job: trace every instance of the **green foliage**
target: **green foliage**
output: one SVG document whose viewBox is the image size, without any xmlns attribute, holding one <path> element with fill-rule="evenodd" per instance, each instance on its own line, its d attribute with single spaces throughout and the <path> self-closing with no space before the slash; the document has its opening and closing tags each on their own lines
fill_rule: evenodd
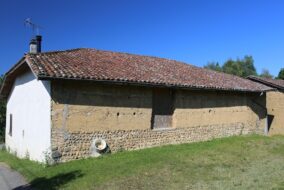
<svg viewBox="0 0 284 190">
<path fill-rule="evenodd" d="M 257 73 L 254 65 L 254 61 L 252 56 L 244 56 L 244 58 L 235 60 L 231 59 L 227 60 L 221 67 L 218 63 L 209 63 L 203 68 L 213 69 L 211 70 L 221 71 L 230 74 L 236 75 L 242 77 L 246 77 L 250 75 L 257 75 Z"/>
<path fill-rule="evenodd" d="M 4 142 L 5 138 L 5 131 L 6 115 L 6 102 L 4 100 L 0 99 L 0 143 L 3 142 Z M 2 86 L 3 78 L 3 76 L 1 76 L 0 79 L 0 87 Z"/>
<path fill-rule="evenodd" d="M 284 68 L 281 68 L 281 69 L 278 75 L 277 79 L 281 79 L 284 80 Z"/>
<path fill-rule="evenodd" d="M 223 67 L 223 72 L 230 74 L 231 74 L 235 75 L 240 76 L 242 75 L 241 68 L 239 62 L 240 61 L 235 61 L 231 59 L 227 61 L 226 61 L 223 66 L 222 69 Z"/>
<path fill-rule="evenodd" d="M 240 61 L 241 66 L 242 70 L 242 76 L 245 77 L 249 76 L 250 75 L 257 75 L 256 69 L 254 65 L 254 61 L 252 56 L 245 56 L 243 60 Z"/>
<path fill-rule="evenodd" d="M 209 62 L 208 64 L 203 67 L 205 68 L 217 71 L 222 72 L 222 69 L 218 62 L 214 63 L 216 62 Z"/>
<path fill-rule="evenodd" d="M 273 78 L 273 75 L 271 75 L 268 69 L 263 69 L 261 75 L 260 73 L 260 77 L 271 79 Z"/>
</svg>

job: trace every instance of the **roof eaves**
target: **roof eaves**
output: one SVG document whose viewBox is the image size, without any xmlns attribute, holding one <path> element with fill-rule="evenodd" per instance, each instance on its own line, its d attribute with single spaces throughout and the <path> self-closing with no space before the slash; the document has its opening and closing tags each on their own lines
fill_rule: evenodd
<svg viewBox="0 0 284 190">
<path fill-rule="evenodd" d="M 284 90 L 284 87 L 281 86 L 274 83 L 272 83 L 268 81 L 262 79 L 258 77 L 252 76 L 248 76 L 247 79 L 249 79 L 255 82 L 259 82 L 266 85 L 271 86 L 271 87 L 279 89 Z"/>
<path fill-rule="evenodd" d="M 7 76 L 21 66 L 24 62 L 25 57 L 22 57 L 14 66 L 5 73 L 1 87 L 0 92 L 0 96 L 3 97 L 4 97 L 2 94 L 4 86 L 5 86 Z"/>
<path fill-rule="evenodd" d="M 26 55 L 22 57 L 10 70 L 5 73 L 4 77 L 0 90 L 0 98 L 4 98 L 8 95 L 3 95 L 3 91 L 4 87 L 8 84 L 5 83 L 7 83 L 6 81 L 10 74 L 11 75 L 13 73 L 24 64 L 26 63 L 27 64 L 29 68 L 37 79 L 38 79 L 38 76 L 37 75 L 32 68 L 29 61 L 27 59 Z"/>
<path fill-rule="evenodd" d="M 38 74 L 35 73 L 31 65 L 31 62 L 28 56 L 26 54 L 25 59 L 25 60 L 30 69 L 34 75 L 37 79 L 38 81 L 39 79 Z"/>
<path fill-rule="evenodd" d="M 129 85 L 141 86 L 154 87 L 162 87 L 171 88 L 182 89 L 201 90 L 223 91 L 234 92 L 242 92 L 257 93 L 269 91 L 273 90 L 274 89 L 260 90 L 251 90 L 228 88 L 219 88 L 213 87 L 199 86 L 185 85 L 177 84 L 163 83 L 145 82 L 147 81 L 142 82 L 138 81 L 122 80 L 108 80 L 104 79 L 84 78 L 74 78 L 58 77 L 54 77 L 43 75 L 39 75 L 38 78 L 40 80 L 65 80 L 82 81 L 86 81 L 104 83 L 112 84 Z"/>
</svg>

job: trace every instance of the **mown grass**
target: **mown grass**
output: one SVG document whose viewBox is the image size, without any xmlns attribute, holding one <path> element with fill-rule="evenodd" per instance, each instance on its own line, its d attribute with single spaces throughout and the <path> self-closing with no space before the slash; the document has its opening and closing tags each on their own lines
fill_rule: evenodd
<svg viewBox="0 0 284 190">
<path fill-rule="evenodd" d="M 25 176 L 32 186 L 38 189 L 148 189 L 284 189 L 284 136 L 271 137 L 257 136 L 246 136 L 244 137 L 234 137 L 214 140 L 207 142 L 178 145 L 173 145 L 142 150 L 138 151 L 124 152 L 106 156 L 96 159 L 88 159 L 69 162 L 49 167 L 45 167 L 39 164 L 26 160 L 21 160 L 3 151 L 0 151 L 0 162 L 5 162 L 13 168 L 17 170 Z"/>
</svg>

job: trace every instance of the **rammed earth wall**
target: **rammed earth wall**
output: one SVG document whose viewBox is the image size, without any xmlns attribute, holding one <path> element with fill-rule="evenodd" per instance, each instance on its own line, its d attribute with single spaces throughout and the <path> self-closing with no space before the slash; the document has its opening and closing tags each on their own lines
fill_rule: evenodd
<svg viewBox="0 0 284 190">
<path fill-rule="evenodd" d="M 267 109 L 269 117 L 269 125 L 270 123 L 269 130 L 269 135 L 284 135 L 284 91 L 272 91 L 267 93 Z"/>
<path fill-rule="evenodd" d="M 122 150 L 132 150 L 162 145 L 204 141 L 216 138 L 254 133 L 263 133 L 266 123 L 265 95 L 261 95 L 257 93 L 251 94 L 232 92 L 199 91 L 179 90 L 173 90 L 173 107 L 171 128 L 167 129 L 151 129 L 152 123 L 152 106 L 154 102 L 152 97 L 153 89 L 144 87 L 119 86 L 109 85 L 98 85 L 93 83 L 69 82 L 58 81 L 52 84 L 52 148 L 54 155 L 62 161 L 67 161 L 86 157 L 90 156 L 90 148 L 92 141 L 96 138 L 100 138 L 105 139 L 110 148 L 111 152 L 116 152 Z"/>
</svg>

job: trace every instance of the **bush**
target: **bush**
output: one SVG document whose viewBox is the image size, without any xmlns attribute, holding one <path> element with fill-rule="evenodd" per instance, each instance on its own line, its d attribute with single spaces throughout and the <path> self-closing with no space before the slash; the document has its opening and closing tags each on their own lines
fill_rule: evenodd
<svg viewBox="0 0 284 190">
<path fill-rule="evenodd" d="M 1 100 L 0 98 L 0 143 L 5 141 L 5 133 L 6 117 L 6 104 L 5 100 Z M 2 86 L 2 82 L 3 78 L 1 75 L 0 80 L 0 87 Z"/>
<path fill-rule="evenodd" d="M 4 101 L 0 101 L 0 143 L 5 141 L 5 131 L 6 115 L 6 108 L 5 103 Z"/>
</svg>

